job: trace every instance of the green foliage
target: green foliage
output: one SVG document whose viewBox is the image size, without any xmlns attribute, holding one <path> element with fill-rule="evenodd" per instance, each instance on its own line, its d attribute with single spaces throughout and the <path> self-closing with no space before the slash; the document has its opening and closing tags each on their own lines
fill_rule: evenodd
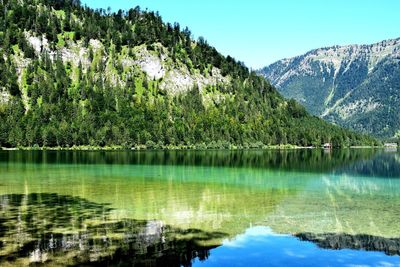
<svg viewBox="0 0 400 267">
<path fill-rule="evenodd" d="M 1 77 L 0 86 L 6 88 L 13 97 L 0 111 L 1 127 L 0 146 L 61 147 L 90 146 L 158 149 L 168 147 L 211 149 L 230 149 L 235 147 L 252 148 L 262 148 L 267 145 L 288 144 L 307 146 L 331 142 L 336 146 L 375 144 L 373 139 L 344 130 L 311 116 L 294 100 L 285 101 L 271 85 L 231 57 L 222 56 L 202 38 L 194 42 L 188 29 L 181 30 L 179 24 L 165 24 L 157 13 L 142 11 L 137 7 L 126 12 L 120 11 L 111 14 L 101 9 L 96 11 L 80 5 L 79 1 L 30 0 L 24 1 L 11 0 L 1 5 L 2 11 L 6 4 L 8 12 L 13 11 L 13 16 L 1 17 L 0 28 L 2 45 L 0 49 L 4 56 L 0 58 Z M 140 71 L 126 73 L 119 60 L 121 54 L 131 54 L 136 46 L 146 45 L 148 49 L 154 49 L 156 43 L 161 43 L 169 52 L 172 59 L 186 64 L 192 72 L 210 74 L 212 67 L 220 68 L 224 75 L 229 75 L 232 81 L 230 85 L 216 85 L 207 93 L 231 96 L 205 105 L 203 101 L 203 92 L 196 85 L 188 92 L 172 95 L 158 88 L 159 81 L 152 81 Z M 90 67 L 84 69 L 82 64 L 71 66 L 63 61 L 60 53 L 50 56 L 45 50 L 38 56 L 26 42 L 23 31 L 46 35 L 51 49 L 63 47 L 69 42 L 82 42 L 89 52 Z M 15 53 L 11 46 L 17 45 L 30 60 L 21 89 L 16 74 Z M 122 87 L 104 77 L 111 74 L 120 76 L 127 84 Z M 93 49 L 89 47 L 90 39 L 99 39 L 106 49 Z M 108 59 L 104 65 L 102 60 L 106 55 Z M 27 88 L 25 93 L 22 86 Z"/>
</svg>

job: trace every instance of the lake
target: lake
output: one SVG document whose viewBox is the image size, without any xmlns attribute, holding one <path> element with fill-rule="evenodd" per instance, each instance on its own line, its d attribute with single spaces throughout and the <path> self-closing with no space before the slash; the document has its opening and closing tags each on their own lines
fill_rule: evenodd
<svg viewBox="0 0 400 267">
<path fill-rule="evenodd" d="M 400 266 L 400 153 L 393 150 L 349 149 L 345 150 L 282 150 L 208 151 L 152 151 L 148 152 L 126 151 L 101 152 L 65 151 L 0 151 L 0 266 L 26 266 L 40 264 L 47 266 L 306 266 Z"/>
</svg>

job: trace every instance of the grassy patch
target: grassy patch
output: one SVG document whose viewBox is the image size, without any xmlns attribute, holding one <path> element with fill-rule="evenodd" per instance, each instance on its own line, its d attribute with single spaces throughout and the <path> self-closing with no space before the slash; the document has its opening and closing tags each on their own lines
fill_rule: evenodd
<svg viewBox="0 0 400 267">
<path fill-rule="evenodd" d="M 60 34 L 57 34 L 58 41 L 57 43 L 57 47 L 60 48 L 65 47 L 65 41 L 64 36 L 61 32 Z"/>
<path fill-rule="evenodd" d="M 61 19 L 65 19 L 65 11 L 63 10 L 56 10 L 54 11 L 57 17 L 57 18 Z"/>
<path fill-rule="evenodd" d="M 135 92 L 139 97 L 143 95 L 144 91 L 143 82 L 143 78 L 141 77 L 139 77 L 135 79 Z"/>
<path fill-rule="evenodd" d="M 18 55 L 20 53 L 20 49 L 18 45 L 19 44 L 16 44 L 12 46 L 12 49 L 15 55 Z"/>
</svg>

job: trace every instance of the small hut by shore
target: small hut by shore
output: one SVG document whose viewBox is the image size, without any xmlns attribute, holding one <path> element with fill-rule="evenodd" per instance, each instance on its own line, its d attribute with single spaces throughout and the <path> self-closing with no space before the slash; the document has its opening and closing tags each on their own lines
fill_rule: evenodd
<svg viewBox="0 0 400 267">
<path fill-rule="evenodd" d="M 332 149 L 333 145 L 332 147 L 332 143 L 325 143 L 323 146 L 324 149 Z"/>
<path fill-rule="evenodd" d="M 389 148 L 397 148 L 398 146 L 398 144 L 396 143 L 386 143 L 385 142 L 384 147 Z"/>
</svg>

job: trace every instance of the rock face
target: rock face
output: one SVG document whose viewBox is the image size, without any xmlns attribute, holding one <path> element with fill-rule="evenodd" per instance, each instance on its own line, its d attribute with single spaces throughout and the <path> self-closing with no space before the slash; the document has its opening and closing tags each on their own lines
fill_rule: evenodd
<svg viewBox="0 0 400 267">
<path fill-rule="evenodd" d="M 281 60 L 261 70 L 262 75 L 272 82 L 285 97 L 294 98 L 302 104 L 313 114 L 321 117 L 329 121 L 351 129 L 385 138 L 397 136 L 400 129 L 399 105 L 400 91 L 400 37 L 399 39 L 387 40 L 371 45 L 360 45 L 338 46 L 313 50 L 303 55 L 294 58 Z"/>
<path fill-rule="evenodd" d="M 0 89 L 0 104 L 5 103 L 7 103 L 8 102 L 10 98 L 10 94 L 6 91 L 2 89 Z"/>
<path fill-rule="evenodd" d="M 136 68 L 145 73 L 148 80 L 155 80 L 160 81 L 160 88 L 166 90 L 170 93 L 174 94 L 192 89 L 195 85 L 202 89 L 207 86 L 213 86 L 219 84 L 226 84 L 230 82 L 230 78 L 222 76 L 220 70 L 214 67 L 210 75 L 206 76 L 200 73 L 191 73 L 185 64 L 181 62 L 173 62 L 167 49 L 162 44 L 158 43 L 153 45 L 154 52 L 150 50 L 144 45 L 138 46 L 133 49 L 134 53 L 134 59 L 128 54 L 119 55 L 121 64 L 126 68 L 134 70 Z M 43 51 L 47 52 L 53 61 L 57 55 L 61 56 L 64 63 L 69 63 L 77 67 L 80 63 L 84 69 L 90 67 L 91 61 L 89 58 L 89 49 L 84 47 L 82 42 L 74 42 L 69 39 L 67 47 L 63 47 L 55 50 L 50 49 L 48 40 L 44 36 L 40 37 L 36 37 L 27 31 L 25 34 L 30 44 L 34 49 L 37 56 L 43 55 Z M 113 55 L 105 49 L 104 45 L 98 40 L 91 39 L 89 43 L 89 47 L 95 54 L 100 55 L 99 61 L 105 64 L 112 60 Z M 115 85 L 125 86 L 125 82 L 118 77 L 113 77 Z M 108 73 L 112 75 L 112 67 Z"/>
<path fill-rule="evenodd" d="M 197 72 L 192 73 L 184 63 L 180 62 L 174 62 L 171 58 L 167 49 L 161 44 L 153 44 L 154 51 L 149 49 L 144 45 L 133 48 L 134 55 L 124 54 L 118 56 L 118 60 L 128 73 L 142 72 L 148 81 L 157 81 L 160 88 L 173 95 L 187 91 L 196 86 L 201 90 L 209 86 L 224 85 L 228 85 L 231 80 L 229 76 L 223 76 L 218 68 L 213 67 L 209 75 Z M 105 80 L 116 86 L 118 85 L 122 87 L 126 85 L 126 81 L 119 76 L 115 74 L 115 66 L 111 63 L 115 61 L 110 53 L 99 40 L 91 39 L 87 48 L 81 42 L 67 41 L 67 46 L 54 49 L 50 48 L 49 43 L 45 36 L 34 36 L 33 33 L 25 32 L 26 38 L 38 57 L 43 56 L 45 51 L 53 62 L 57 56 L 61 57 L 64 63 L 69 63 L 71 66 L 77 68 L 80 64 L 85 72 L 94 64 L 90 58 L 90 48 L 95 55 L 98 62 L 107 66 L 107 70 Z M 28 65 L 30 60 L 22 54 L 14 57 L 14 61 L 18 63 L 18 79 L 20 87 L 22 87 L 22 76 Z M 0 103 L 7 103 L 10 98 L 8 92 L 0 89 Z M 23 93 L 26 109 L 29 109 L 26 95 Z M 71 79 L 76 79 L 79 77 L 71 75 Z"/>
<path fill-rule="evenodd" d="M 26 38 L 29 43 L 38 57 L 43 57 L 46 53 L 53 62 L 59 55 L 65 64 L 69 64 L 74 68 L 81 66 L 85 73 L 93 66 L 93 59 L 90 58 L 90 53 L 94 53 L 95 61 L 106 66 L 106 73 L 105 77 L 98 77 L 116 86 L 126 87 L 126 81 L 121 76 L 116 74 L 114 63 L 116 60 L 120 63 L 127 73 L 143 73 L 144 77 L 147 81 L 157 81 L 161 89 L 172 95 L 188 91 L 196 86 L 201 90 L 205 89 L 207 86 L 228 85 L 231 81 L 230 76 L 223 76 L 218 68 L 213 67 L 209 75 L 197 72 L 191 72 L 185 64 L 181 62 L 172 60 L 167 49 L 162 44 L 157 43 L 152 46 L 153 50 L 149 50 L 145 45 L 138 46 L 133 48 L 133 54 L 125 53 L 114 55 L 103 46 L 102 41 L 91 39 L 89 44 L 86 48 L 81 41 L 75 42 L 71 40 L 66 40 L 66 47 L 61 47 L 51 48 L 48 41 L 45 36 L 36 36 L 30 32 L 24 32 Z M 23 53 L 14 56 L 13 60 L 18 63 L 18 82 L 20 87 L 23 87 L 23 75 L 31 60 L 24 57 Z M 0 103 L 6 103 L 10 100 L 10 96 L 8 92 L 0 88 Z M 29 107 L 26 92 L 22 92 L 22 96 L 24 100 L 25 108 L 29 111 Z M 71 79 L 77 81 L 78 76 L 71 75 Z"/>
</svg>

